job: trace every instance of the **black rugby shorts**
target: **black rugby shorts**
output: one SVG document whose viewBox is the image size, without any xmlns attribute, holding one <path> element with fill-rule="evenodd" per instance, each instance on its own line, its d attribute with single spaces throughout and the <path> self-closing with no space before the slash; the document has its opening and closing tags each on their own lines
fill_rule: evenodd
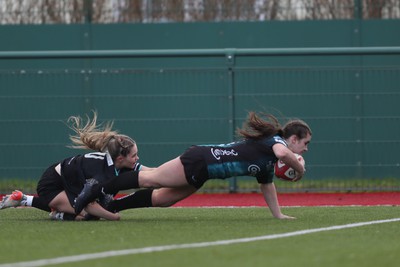
<svg viewBox="0 0 400 267">
<path fill-rule="evenodd" d="M 180 159 L 184 167 L 185 175 L 188 183 L 198 189 L 202 187 L 205 182 L 209 179 L 208 176 L 207 165 L 205 161 L 201 147 L 196 146 L 192 146 L 185 151 L 180 157 Z"/>
</svg>

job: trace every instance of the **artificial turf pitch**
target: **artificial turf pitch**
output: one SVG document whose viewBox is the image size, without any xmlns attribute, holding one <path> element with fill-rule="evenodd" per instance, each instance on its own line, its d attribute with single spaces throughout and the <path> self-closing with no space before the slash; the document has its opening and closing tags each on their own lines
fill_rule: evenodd
<svg viewBox="0 0 400 267">
<path fill-rule="evenodd" d="M 297 220 L 279 220 L 272 218 L 268 209 L 264 207 L 226 208 L 151 208 L 122 211 L 122 221 L 62 222 L 48 220 L 47 213 L 31 208 L 13 208 L 0 211 L 0 238 L 1 242 L 0 259 L 0 267 L 12 266 L 175 266 L 209 267 L 214 266 L 294 266 L 298 267 L 307 266 L 354 266 L 359 265 L 364 267 L 389 266 L 397 266 L 400 261 L 400 230 L 400 206 L 358 206 L 342 207 L 299 207 L 283 208 L 283 213 L 295 216 Z M 393 221 L 341 229 L 332 229 L 331 226 L 340 226 L 389 219 L 397 219 Z M 255 240 L 251 239 L 259 236 L 276 236 L 276 238 L 264 240 Z M 226 242 L 250 237 L 249 242 Z M 306 232 L 313 229 L 330 228 L 326 231 Z M 301 235 L 286 235 L 282 234 L 306 231 Z"/>
</svg>

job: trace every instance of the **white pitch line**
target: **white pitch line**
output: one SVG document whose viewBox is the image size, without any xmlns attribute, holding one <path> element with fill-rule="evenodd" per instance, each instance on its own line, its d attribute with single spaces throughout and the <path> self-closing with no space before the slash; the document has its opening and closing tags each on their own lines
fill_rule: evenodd
<svg viewBox="0 0 400 267">
<path fill-rule="evenodd" d="M 1 264 L 0 267 L 36 267 L 49 265 L 60 264 L 83 261 L 87 260 L 105 258 L 117 256 L 140 254 L 173 250 L 181 249 L 198 248 L 245 243 L 265 240 L 269 240 L 302 235 L 320 232 L 345 229 L 385 223 L 395 222 L 400 221 L 400 218 L 394 218 L 392 219 L 380 220 L 356 223 L 319 228 L 277 234 L 254 237 L 244 238 L 206 242 L 182 244 L 178 244 L 131 249 L 112 251 L 107 251 L 103 252 L 62 257 L 31 261 Z"/>
</svg>

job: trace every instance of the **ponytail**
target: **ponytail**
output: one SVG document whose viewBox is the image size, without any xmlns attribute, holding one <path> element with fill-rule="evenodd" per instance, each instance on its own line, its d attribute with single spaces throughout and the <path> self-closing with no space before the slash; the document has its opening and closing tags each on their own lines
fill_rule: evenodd
<svg viewBox="0 0 400 267">
<path fill-rule="evenodd" d="M 68 120 L 68 127 L 74 131 L 76 135 L 70 135 L 70 139 L 72 142 L 71 148 L 80 149 L 88 149 L 101 152 L 109 152 L 112 158 L 114 159 L 120 155 L 125 156 L 129 155 L 130 149 L 137 143 L 128 136 L 119 134 L 116 130 L 112 130 L 113 122 L 108 122 L 104 125 L 97 125 L 97 113 L 93 110 L 93 118 L 91 119 L 86 115 L 87 122 L 85 124 L 80 116 L 71 116 Z"/>
</svg>

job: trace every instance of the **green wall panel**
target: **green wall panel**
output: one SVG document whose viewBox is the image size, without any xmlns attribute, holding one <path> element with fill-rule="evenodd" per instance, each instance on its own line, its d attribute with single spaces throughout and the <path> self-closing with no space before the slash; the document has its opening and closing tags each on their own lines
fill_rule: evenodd
<svg viewBox="0 0 400 267">
<path fill-rule="evenodd" d="M 5 130 L 0 131 L 0 177 L 36 178 L 50 163 L 82 151 L 68 149 L 70 129 L 63 123 L 72 115 L 84 115 L 96 109 L 99 114 L 99 121 L 114 120 L 115 128 L 137 140 L 141 160 L 145 165 L 156 166 L 177 156 L 192 144 L 221 143 L 235 139 L 234 130 L 242 125 L 248 111 L 252 110 L 273 113 L 284 122 L 285 118 L 302 118 L 310 124 L 314 134 L 306 158 L 308 179 L 325 179 L 400 177 L 400 163 L 398 158 L 400 123 L 400 55 L 241 55 L 237 55 L 230 61 L 223 55 L 204 56 L 194 54 L 182 56 L 139 56 L 110 58 L 0 59 L 0 127 Z M 119 49 L 263 48 L 314 47 L 350 47 L 357 43 L 363 46 L 400 46 L 400 21 L 325 21 L 237 23 L 139 24 L 87 25 L 0 26 L 0 51 Z M 361 29 L 357 34 L 355 27 Z"/>
</svg>

